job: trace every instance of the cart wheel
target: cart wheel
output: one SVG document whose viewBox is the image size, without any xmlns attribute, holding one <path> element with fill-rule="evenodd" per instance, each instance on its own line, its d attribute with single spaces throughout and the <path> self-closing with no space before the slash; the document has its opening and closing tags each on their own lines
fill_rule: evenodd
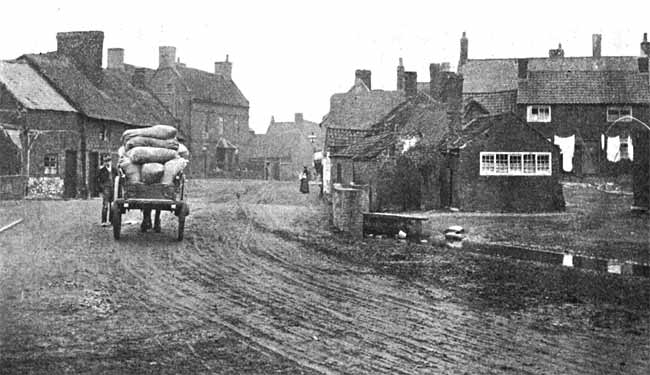
<svg viewBox="0 0 650 375">
<path fill-rule="evenodd" d="M 178 238 L 177 236 L 178 241 L 182 241 L 183 240 L 184 232 L 185 219 L 187 214 L 188 209 L 187 205 L 183 203 L 181 207 L 178 208 Z"/>
<path fill-rule="evenodd" d="M 115 240 L 119 240 L 120 239 L 121 227 L 121 213 L 119 207 L 114 203 L 111 208 L 111 212 L 114 238 Z"/>
</svg>

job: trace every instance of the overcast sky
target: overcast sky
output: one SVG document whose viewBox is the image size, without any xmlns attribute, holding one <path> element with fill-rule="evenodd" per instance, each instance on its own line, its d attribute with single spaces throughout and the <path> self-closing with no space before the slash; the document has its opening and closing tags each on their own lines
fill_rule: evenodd
<svg viewBox="0 0 650 375">
<path fill-rule="evenodd" d="M 618 1 L 591 1 L 583 3 L 565 1 L 450 1 L 438 3 L 431 0 L 369 1 L 337 0 L 314 1 L 272 0 L 193 1 L 189 0 L 139 2 L 118 0 L 90 1 L 22 1 L 3 2 L 0 26 L 0 59 L 13 59 L 25 53 L 43 52 L 56 50 L 56 31 L 100 30 L 104 32 L 104 62 L 107 48 L 120 47 L 125 49 L 125 63 L 154 68 L 158 65 L 158 45 L 175 45 L 179 59 L 191 67 L 213 72 L 213 63 L 229 54 L 233 65 L 233 79 L 250 102 L 250 127 L 258 133 L 264 133 L 272 115 L 279 121 L 292 121 L 294 112 L 303 112 L 306 119 L 319 122 L 329 109 L 329 98 L 333 93 L 347 91 L 353 83 L 355 69 L 371 69 L 373 88 L 395 90 L 397 58 L 403 57 L 406 69 L 418 71 L 418 81 L 428 81 L 428 64 L 449 61 L 454 69 L 459 58 L 459 39 L 463 31 L 467 31 L 470 58 L 516 57 L 544 56 L 561 41 L 567 57 L 591 55 L 591 33 L 602 33 L 602 55 L 638 55 L 643 32 L 650 31 L 648 2 Z"/>
</svg>

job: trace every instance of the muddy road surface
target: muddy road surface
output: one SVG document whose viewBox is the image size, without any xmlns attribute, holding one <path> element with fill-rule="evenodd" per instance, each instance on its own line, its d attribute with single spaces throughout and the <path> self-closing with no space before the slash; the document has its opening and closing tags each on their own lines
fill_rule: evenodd
<svg viewBox="0 0 650 375">
<path fill-rule="evenodd" d="M 139 233 L 137 212 L 129 213 L 120 241 L 114 241 L 110 229 L 97 226 L 100 201 L 26 201 L 16 213 L 26 221 L 0 237 L 0 314 L 0 373 L 65 373 L 302 374 L 616 374 L 648 374 L 650 369 L 650 343 L 647 314 L 628 308 L 617 308 L 608 299 L 600 303 L 533 301 L 529 308 L 487 308 L 462 290 L 480 289 L 471 278 L 453 278 L 445 282 L 431 282 L 425 277 L 403 277 L 398 270 L 408 261 L 360 262 L 339 254 L 353 252 L 356 246 L 366 253 L 403 245 L 365 242 L 359 245 L 328 233 L 317 198 L 296 194 L 293 185 L 219 181 L 197 183 L 191 191 L 192 212 L 186 223 L 184 242 L 174 241 L 176 223 L 172 214 L 163 214 L 163 233 Z M 595 325 L 593 318 L 598 312 L 615 310 L 608 317 L 628 314 L 625 324 Z M 420 251 L 436 256 L 428 260 L 453 266 L 453 254 L 429 246 Z M 500 286 L 517 288 L 522 284 L 506 278 Z"/>
</svg>

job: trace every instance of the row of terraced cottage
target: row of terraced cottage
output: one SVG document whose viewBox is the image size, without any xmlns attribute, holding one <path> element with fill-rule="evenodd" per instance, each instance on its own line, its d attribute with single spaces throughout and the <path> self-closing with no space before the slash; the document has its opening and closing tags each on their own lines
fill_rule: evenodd
<svg viewBox="0 0 650 375">
<path fill-rule="evenodd" d="M 187 145 L 192 155 L 188 173 L 194 176 L 211 176 L 232 173 L 245 161 L 254 136 L 248 125 L 249 103 L 232 79 L 232 63 L 228 60 L 216 62 L 214 73 L 187 67 L 176 58 L 176 48 L 168 46 L 159 47 L 159 66 L 155 69 L 137 67 L 124 62 L 125 49 L 108 48 L 106 69 L 102 67 L 104 33 L 99 31 L 57 33 L 57 51 L 37 54 L 25 54 L 13 60 L 0 61 L 0 198 L 22 197 L 25 193 L 35 197 L 85 197 L 95 194 L 95 177 L 104 155 L 115 153 L 120 143 L 120 136 L 125 129 L 160 124 L 176 126 L 179 130 L 179 140 Z"/>
<path fill-rule="evenodd" d="M 605 175 L 631 173 L 633 177 L 634 207 L 647 210 L 649 190 L 649 129 L 642 124 L 650 122 L 650 85 L 648 69 L 649 41 L 644 33 L 639 56 L 602 56 L 601 35 L 592 35 L 593 56 L 565 57 L 563 47 L 549 50 L 548 57 L 491 59 L 469 59 L 468 37 L 463 33 L 460 43 L 460 56 L 457 72 L 451 72 L 447 63 L 429 65 L 430 82 L 417 82 L 417 72 L 406 72 L 401 58 L 397 70 L 397 90 L 377 90 L 372 87 L 370 70 L 357 70 L 354 84 L 348 92 L 332 95 L 329 110 L 321 125 L 325 130 L 325 157 L 323 161 L 323 192 L 330 195 L 336 186 L 367 185 L 371 211 L 431 209 L 449 207 L 463 210 L 525 212 L 562 210 L 565 204 L 559 179 L 564 175 Z"/>
</svg>

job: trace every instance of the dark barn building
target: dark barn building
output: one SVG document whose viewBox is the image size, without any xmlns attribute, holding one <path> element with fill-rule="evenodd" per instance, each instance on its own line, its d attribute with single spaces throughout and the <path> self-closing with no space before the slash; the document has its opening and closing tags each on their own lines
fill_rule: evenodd
<svg viewBox="0 0 650 375">
<path fill-rule="evenodd" d="M 483 116 L 473 120 L 463 128 L 459 135 L 450 137 L 443 143 L 442 149 L 446 157 L 442 161 L 439 180 L 442 206 L 457 207 L 465 211 L 530 212 L 543 211 L 556 211 L 564 209 L 564 200 L 560 183 L 560 150 L 535 129 L 512 113 Z"/>
</svg>

